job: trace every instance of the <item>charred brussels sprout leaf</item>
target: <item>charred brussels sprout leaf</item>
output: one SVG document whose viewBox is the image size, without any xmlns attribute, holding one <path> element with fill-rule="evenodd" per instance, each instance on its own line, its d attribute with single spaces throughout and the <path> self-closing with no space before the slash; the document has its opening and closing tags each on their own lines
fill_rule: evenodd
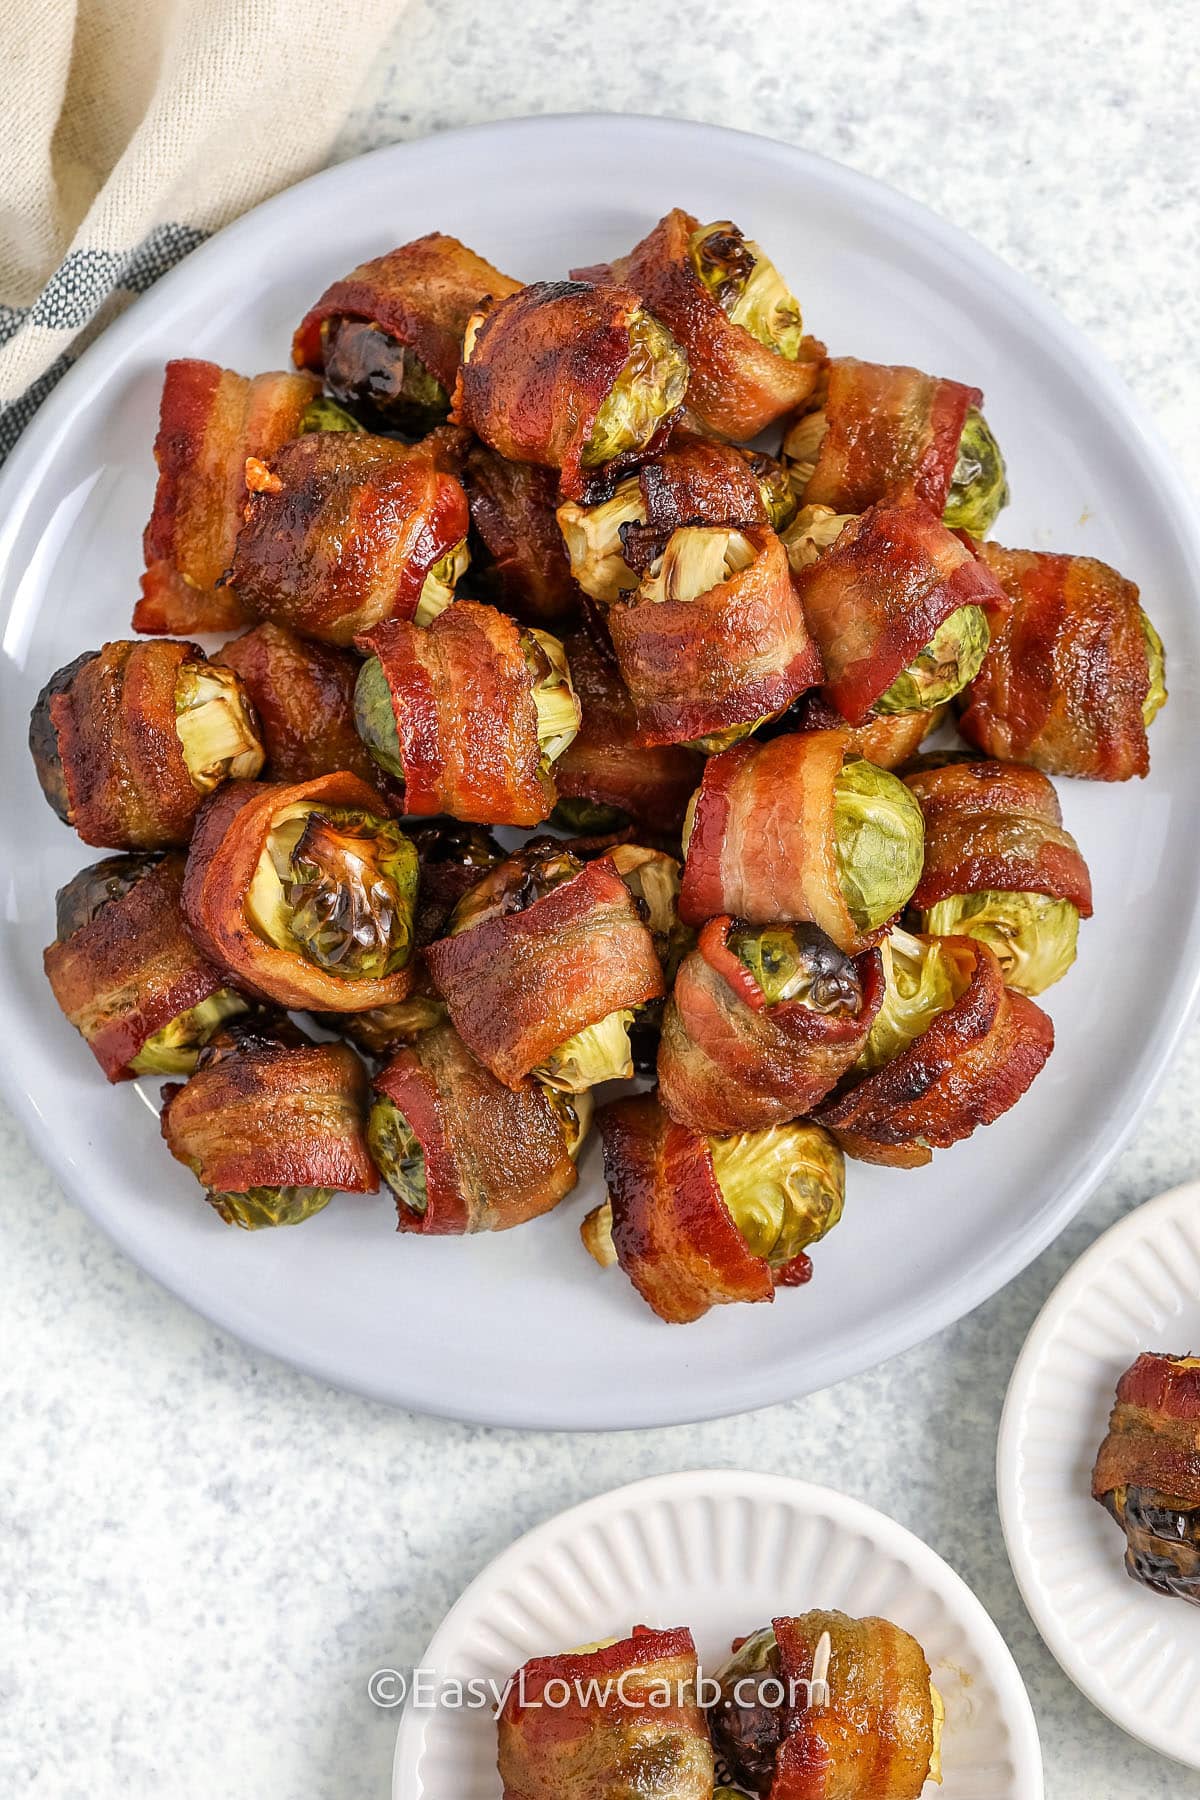
<svg viewBox="0 0 1200 1800">
<path fill-rule="evenodd" d="M 1165 652 L 1162 639 L 1145 611 L 1141 609 L 1140 614 L 1143 635 L 1146 646 L 1149 675 L 1149 686 L 1143 705 L 1143 718 L 1147 730 L 1168 699 L 1165 677 Z"/>
<path fill-rule="evenodd" d="M 225 1223 L 249 1230 L 300 1224 L 322 1210 L 333 1197 L 335 1189 L 320 1187 L 257 1187 L 238 1193 L 209 1191 L 208 1199 Z"/>
<path fill-rule="evenodd" d="M 75 678 L 100 652 L 86 651 L 54 673 L 41 690 L 31 712 L 28 743 L 43 794 L 61 821 L 71 824 L 70 804 L 57 732 L 50 715 L 51 700 L 58 694 L 69 692 Z"/>
<path fill-rule="evenodd" d="M 740 325 L 767 348 L 794 362 L 798 358 L 804 334 L 800 306 L 771 261 L 756 242 L 745 239 L 730 221 L 721 221 L 700 227 L 691 237 L 689 249 L 694 270 L 733 324 Z"/>
<path fill-rule="evenodd" d="M 621 529 L 625 524 L 645 525 L 646 519 L 638 478 L 631 476 L 620 482 L 609 500 L 590 507 L 572 501 L 561 504 L 556 515 L 575 581 L 591 598 L 610 604 L 620 593 L 635 590 L 639 578 L 625 561 Z"/>
<path fill-rule="evenodd" d="M 633 1009 L 618 1009 L 557 1046 L 543 1063 L 530 1072 L 546 1086 L 578 1094 L 605 1081 L 632 1078 L 633 1067 L 628 1029 L 633 1018 Z"/>
<path fill-rule="evenodd" d="M 530 629 L 521 634 L 522 647 L 532 679 L 532 692 L 537 714 L 537 729 L 543 769 L 549 768 L 577 736 L 582 717 L 582 709 L 572 683 L 566 653 L 560 640 L 544 630 Z"/>
<path fill-rule="evenodd" d="M 94 921 L 106 905 L 130 892 L 137 882 L 157 864 L 159 858 L 153 855 L 136 854 L 107 857 L 82 870 L 58 891 L 56 898 L 56 937 L 59 942 L 65 942 L 79 930 Z"/>
<path fill-rule="evenodd" d="M 899 674 L 888 689 L 873 703 L 876 712 L 889 713 L 930 710 L 950 700 L 976 677 L 986 655 L 990 640 L 987 618 L 981 608 L 971 605 L 958 608 L 938 628 L 931 640 L 908 667 Z"/>
<path fill-rule="evenodd" d="M 468 567 L 470 558 L 465 538 L 450 549 L 429 571 L 424 580 L 419 601 L 413 616 L 413 622 L 419 626 L 427 626 L 453 602 L 457 583 Z"/>
<path fill-rule="evenodd" d="M 856 1066 L 867 1073 L 889 1063 L 927 1030 L 937 1016 L 951 1008 L 964 992 L 970 974 L 954 944 L 943 939 L 918 937 L 895 929 L 882 946 L 885 980 L 885 997 Z"/>
<path fill-rule="evenodd" d="M 584 467 L 596 467 L 645 448 L 662 423 L 683 403 L 688 377 L 687 357 L 668 331 L 648 313 L 638 307 L 629 321 L 629 354 L 625 364 L 598 411 L 580 459 Z"/>
<path fill-rule="evenodd" d="M 862 986 L 855 964 L 815 924 L 786 923 L 763 928 L 738 926 L 729 933 L 728 946 L 753 976 L 768 1006 L 786 1002 L 799 1003 L 823 1015 L 857 1016 L 862 1006 Z"/>
<path fill-rule="evenodd" d="M 553 1111 L 563 1127 L 565 1145 L 571 1161 L 577 1161 L 593 1119 L 594 1101 L 590 1092 L 573 1093 L 543 1085 L 543 1091 Z"/>
<path fill-rule="evenodd" d="M 200 1052 L 228 1019 L 239 1016 L 249 1010 L 248 1001 L 228 988 L 220 990 L 178 1016 L 151 1036 L 128 1066 L 138 1075 L 189 1075 L 195 1070 Z"/>
<path fill-rule="evenodd" d="M 353 415 L 335 401 L 325 396 L 318 396 L 307 405 L 301 418 L 301 435 L 333 431 L 361 432 L 365 429 Z"/>
<path fill-rule="evenodd" d="M 1182 1598 L 1200 1606 L 1200 1508 L 1155 1490 L 1137 1486 L 1120 1487 L 1106 1494 L 1104 1503 L 1128 1540 L 1125 1561 L 1130 1576 L 1153 1591 Z"/>
<path fill-rule="evenodd" d="M 861 931 L 873 931 L 896 915 L 909 900 L 921 876 L 924 852 L 924 822 L 920 807 L 909 789 L 897 777 L 860 757 L 846 761 L 835 783 L 834 817 L 835 851 L 839 880 L 850 915 Z"/>
<path fill-rule="evenodd" d="M 757 478 L 760 492 L 769 523 L 777 533 L 781 533 L 795 517 L 798 507 L 797 493 L 785 464 L 761 453 L 753 453 L 750 459 Z"/>
<path fill-rule="evenodd" d="M 574 853 L 554 840 L 543 838 L 528 842 L 525 847 L 490 870 L 460 900 L 449 920 L 448 935 L 456 935 L 477 925 L 492 917 L 513 914 L 524 910 L 582 871 L 584 864 Z"/>
<path fill-rule="evenodd" d="M 694 942 L 694 933 L 679 921 L 678 902 L 681 883 L 681 869 L 677 860 L 665 853 L 633 844 L 617 845 L 610 853 L 610 860 L 632 895 L 650 932 L 668 984 L 672 982 L 682 957 Z"/>
<path fill-rule="evenodd" d="M 1030 891 L 1008 892 L 985 890 L 967 895 L 953 896 L 936 904 L 923 915 L 922 930 L 934 936 L 967 936 L 987 944 L 998 957 L 1006 986 L 1024 994 L 1035 997 L 1063 977 L 1076 959 L 1079 913 L 1072 903 Z"/>
<path fill-rule="evenodd" d="M 421 1143 L 404 1115 L 390 1098 L 378 1096 L 370 1109 L 367 1127 L 367 1141 L 372 1157 L 399 1204 L 415 1216 L 423 1216 L 427 1210 L 428 1200 L 425 1158 Z"/>
<path fill-rule="evenodd" d="M 844 1156 L 832 1138 L 817 1125 L 794 1123 L 708 1140 L 716 1179 L 728 1210 L 752 1253 L 765 1258 L 773 1270 L 779 1270 L 832 1229 L 841 1218 L 844 1200 Z"/>
<path fill-rule="evenodd" d="M 354 697 L 354 717 L 356 730 L 374 760 L 394 779 L 402 783 L 405 778 L 391 692 L 378 657 L 372 656 L 362 665 L 356 681 Z"/>
<path fill-rule="evenodd" d="M 261 771 L 265 757 L 252 708 L 235 673 L 216 665 L 185 662 L 180 665 L 175 687 L 176 730 L 191 781 L 200 792 L 208 793 L 227 778 L 252 779 Z"/>
<path fill-rule="evenodd" d="M 785 1691 L 768 1684 L 779 1678 L 780 1658 L 773 1628 L 767 1626 L 749 1635 L 717 1674 L 720 1698 L 709 1714 L 715 1750 L 731 1775 L 750 1793 L 767 1795 L 773 1781 L 777 1754 L 786 1731 L 786 1707 L 781 1699 L 772 1705 L 764 1697 Z"/>
<path fill-rule="evenodd" d="M 450 398 L 413 350 L 373 323 L 342 317 L 327 321 L 322 326 L 326 384 L 339 402 L 388 429 L 419 437 L 446 418 Z"/>
<path fill-rule="evenodd" d="M 960 441 L 943 520 L 947 528 L 966 531 L 976 538 L 985 537 L 1010 497 L 1004 461 L 995 438 L 981 412 L 972 406 L 968 411 Z"/>
<path fill-rule="evenodd" d="M 629 823 L 629 816 L 619 808 L 584 798 L 563 796 L 559 799 L 549 822 L 562 831 L 584 835 L 601 835 L 620 830 Z"/>
</svg>

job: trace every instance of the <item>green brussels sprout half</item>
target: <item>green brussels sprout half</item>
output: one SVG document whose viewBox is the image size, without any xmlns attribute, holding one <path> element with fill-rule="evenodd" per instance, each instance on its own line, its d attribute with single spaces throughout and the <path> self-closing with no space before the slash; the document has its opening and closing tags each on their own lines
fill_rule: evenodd
<svg viewBox="0 0 1200 1800">
<path fill-rule="evenodd" d="M 1139 609 L 1143 635 L 1146 647 L 1149 672 L 1149 688 L 1143 704 L 1143 717 L 1147 730 L 1168 699 L 1165 677 L 1165 651 L 1161 637 L 1144 610 Z"/>
<path fill-rule="evenodd" d="M 693 601 L 703 596 L 752 564 L 755 557 L 753 546 L 741 531 L 730 527 L 686 526 L 675 529 L 638 590 L 638 599 L 656 603 Z"/>
<path fill-rule="evenodd" d="M 301 419 L 300 435 L 334 431 L 361 432 L 366 429 L 352 414 L 334 400 L 323 395 L 315 398 L 307 404 Z"/>
<path fill-rule="evenodd" d="M 543 769 L 548 769 L 567 748 L 577 735 L 582 719 L 582 709 L 572 683 L 566 652 L 560 640 L 545 630 L 531 628 L 521 633 L 521 644 L 533 681 L 533 697 L 537 713 L 537 731 Z"/>
<path fill-rule="evenodd" d="M 727 946 L 752 974 L 768 1006 L 788 1002 L 799 1003 L 824 1015 L 857 1016 L 862 1004 L 862 986 L 856 966 L 816 925 L 791 922 L 767 927 L 735 926 L 728 935 Z"/>
<path fill-rule="evenodd" d="M 985 537 L 1010 497 L 1004 461 L 997 442 L 981 412 L 972 406 L 968 411 L 960 440 L 943 519 L 947 528 L 966 531 L 976 538 Z"/>
<path fill-rule="evenodd" d="M 625 560 L 620 528 L 627 524 L 644 525 L 646 516 L 637 475 L 624 478 L 607 501 L 590 507 L 569 500 L 558 507 L 556 515 L 574 578 L 588 596 L 604 604 L 612 603 L 623 592 L 633 591 L 638 585 L 638 577 Z"/>
<path fill-rule="evenodd" d="M 792 522 L 798 510 L 798 495 L 787 467 L 780 461 L 761 453 L 752 453 L 750 459 L 755 472 L 767 517 L 772 529 L 780 534 Z"/>
<path fill-rule="evenodd" d="M 1029 996 L 1037 996 L 1063 977 L 1076 959 L 1080 915 L 1073 903 L 1034 892 L 984 890 L 973 894 L 953 896 L 937 903 L 922 916 L 922 931 L 935 936 L 966 936 L 984 942 L 998 957 L 1006 986 Z"/>
<path fill-rule="evenodd" d="M 300 1224 L 322 1210 L 333 1197 L 335 1189 L 319 1187 L 256 1187 L 240 1193 L 208 1191 L 209 1202 L 226 1223 L 247 1230 L 253 1230 Z"/>
<path fill-rule="evenodd" d="M 745 239 L 730 221 L 719 221 L 701 227 L 691 235 L 689 251 L 693 269 L 733 324 L 740 325 L 767 348 L 794 362 L 798 359 L 804 335 L 800 306 L 774 265 L 755 241 Z"/>
<path fill-rule="evenodd" d="M 630 1045 L 629 1028 L 634 1016 L 632 1009 L 618 1009 L 557 1046 L 544 1062 L 531 1071 L 533 1077 L 549 1087 L 577 1095 L 605 1081 L 632 1078 L 634 1072 Z"/>
<path fill-rule="evenodd" d="M 950 700 L 974 679 L 983 663 L 991 639 L 986 616 L 980 607 L 969 605 L 957 609 L 939 626 L 933 637 L 909 666 L 898 675 L 891 685 L 874 703 L 874 710 L 880 714 L 934 709 Z"/>
<path fill-rule="evenodd" d="M 376 1096 L 370 1109 L 366 1133 L 368 1146 L 372 1157 L 399 1204 L 416 1216 L 423 1216 L 429 1206 L 424 1152 L 419 1140 L 395 1102 L 386 1096 Z"/>
<path fill-rule="evenodd" d="M 467 543 L 464 539 L 450 549 L 428 572 L 423 583 L 420 597 L 412 621 L 419 626 L 427 626 L 453 602 L 457 583 L 469 565 L 470 557 Z"/>
<path fill-rule="evenodd" d="M 820 504 L 813 504 L 801 508 L 782 534 L 782 541 L 787 552 L 791 569 L 797 574 L 817 561 L 824 552 L 834 544 L 846 525 L 858 515 L 836 513 L 833 508 Z"/>
<path fill-rule="evenodd" d="M 405 777 L 390 688 L 378 656 L 371 656 L 363 663 L 356 680 L 354 696 L 354 723 L 359 736 L 376 763 L 395 780 L 403 785 Z"/>
<path fill-rule="evenodd" d="M 563 1129 L 567 1153 L 572 1161 L 577 1161 L 594 1116 L 594 1100 L 590 1092 L 570 1092 L 542 1084 L 544 1093 Z"/>
<path fill-rule="evenodd" d="M 186 1010 L 150 1036 L 129 1066 L 137 1075 L 189 1075 L 195 1070 L 200 1052 L 225 1022 L 249 1011 L 248 1001 L 231 989 L 222 988 L 195 1006 Z"/>
<path fill-rule="evenodd" d="M 191 781 L 198 791 L 207 794 L 227 778 L 252 779 L 261 771 L 265 757 L 253 710 L 234 671 L 216 665 L 186 661 L 179 666 L 175 687 L 176 730 Z"/>
<path fill-rule="evenodd" d="M 251 921 L 267 942 L 299 954 L 331 974 L 352 979 L 380 979 L 406 966 L 413 950 L 413 918 L 418 879 L 418 855 L 410 838 L 394 822 L 351 807 L 318 808 L 301 800 L 284 809 L 274 821 L 251 883 L 247 906 Z"/>
<path fill-rule="evenodd" d="M 689 374 L 686 355 L 668 331 L 655 318 L 639 306 L 629 321 L 629 354 L 625 364 L 598 411 L 580 459 L 583 467 L 597 468 L 618 457 L 638 452 L 649 442 L 665 419 L 682 404 Z"/>
<path fill-rule="evenodd" d="M 338 402 L 387 429 L 419 437 L 446 418 L 449 408 L 449 396 L 414 351 L 375 323 L 342 317 L 324 321 L 321 330 L 326 384 Z"/>
<path fill-rule="evenodd" d="M 560 830 L 578 835 L 603 835 L 623 829 L 630 822 L 629 817 L 622 809 L 584 798 L 563 796 L 558 800 L 549 823 Z"/>
<path fill-rule="evenodd" d="M 772 1269 L 779 1270 L 836 1226 L 842 1215 L 845 1186 L 844 1158 L 838 1146 L 819 1126 L 800 1121 L 751 1132 L 708 1138 L 714 1171 L 724 1202 L 751 1252 L 766 1259 Z"/>
<path fill-rule="evenodd" d="M 924 819 L 919 805 L 910 790 L 895 775 L 862 758 L 848 758 L 836 780 L 834 804 L 835 853 L 839 880 L 849 912 L 860 931 L 874 931 L 901 911 L 917 887 L 924 863 Z"/>
<path fill-rule="evenodd" d="M 943 939 L 917 937 L 895 928 L 881 946 L 885 979 L 885 997 L 855 1067 L 869 1074 L 893 1060 L 927 1030 L 937 1016 L 953 1007 L 964 991 L 971 975 L 953 944 Z"/>
<path fill-rule="evenodd" d="M 611 861 L 632 895 L 652 936 L 667 985 L 671 985 L 683 957 L 695 942 L 695 933 L 679 920 L 678 905 L 682 871 L 677 859 L 665 853 L 634 844 L 622 844 L 610 851 Z M 641 1003 L 635 1010 L 635 1021 L 649 1023 L 649 1010 L 659 1007 L 659 1001 Z"/>
</svg>

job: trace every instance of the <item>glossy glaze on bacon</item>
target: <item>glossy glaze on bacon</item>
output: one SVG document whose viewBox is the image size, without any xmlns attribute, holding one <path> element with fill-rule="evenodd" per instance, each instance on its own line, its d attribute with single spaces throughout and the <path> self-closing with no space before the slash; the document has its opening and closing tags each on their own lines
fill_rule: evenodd
<svg viewBox="0 0 1200 1800">
<path fill-rule="evenodd" d="M 466 457 L 462 477 L 468 493 L 472 526 L 487 551 L 477 575 L 506 609 L 532 624 L 555 622 L 577 611 L 583 596 L 573 577 L 555 514 L 558 498 L 558 481 L 555 471 L 529 463 L 513 462 L 477 443 Z"/>
<path fill-rule="evenodd" d="M 354 690 L 360 662 L 351 652 L 304 639 L 287 627 L 266 622 L 227 643 L 212 660 L 237 672 L 257 714 L 267 758 L 266 775 L 272 780 L 297 782 L 344 769 L 386 792 L 386 778 L 370 756 L 354 726 Z"/>
<path fill-rule="evenodd" d="M 697 1652 L 689 1629 L 658 1630 L 637 1626 L 630 1636 L 606 1647 L 531 1659 L 514 1675 L 498 1719 L 498 1761 L 504 1800 L 630 1800 L 642 1795 L 655 1800 L 711 1800 L 714 1776 L 712 1751 L 704 1712 L 696 1702 Z"/>
<path fill-rule="evenodd" d="M 988 612 L 989 622 L 1002 620 L 1009 608 L 1004 592 L 986 566 L 923 505 L 885 503 L 873 507 L 848 524 L 830 548 L 797 575 L 797 585 L 809 628 L 820 650 L 825 666 L 824 696 L 852 726 L 866 723 L 871 707 L 931 639 L 940 625 L 961 606 L 976 605 Z"/>
<path fill-rule="evenodd" d="M 843 730 L 784 735 L 764 743 L 747 742 L 707 759 L 685 863 L 679 910 L 684 923 L 698 926 L 719 914 L 729 914 L 759 925 L 794 920 L 816 923 L 846 953 L 859 954 L 879 935 L 861 933 L 850 915 L 838 878 L 834 826 L 835 785 L 850 741 Z"/>
<path fill-rule="evenodd" d="M 531 827 L 546 820 L 555 802 L 555 783 L 542 761 L 532 677 L 517 624 L 492 607 L 459 600 L 424 628 L 400 619 L 388 620 L 358 640 L 359 649 L 378 657 L 393 698 L 393 708 L 405 779 L 404 810 L 413 816 L 448 813 L 463 821 Z"/>
<path fill-rule="evenodd" d="M 775 724 L 774 729 L 801 732 L 840 729 L 847 730 L 850 750 L 891 772 L 900 769 L 918 753 L 923 742 L 944 718 L 947 708 L 895 713 L 870 713 L 863 724 L 847 728 L 841 714 L 814 688 L 802 696 Z"/>
<path fill-rule="evenodd" d="M 637 711 L 640 740 L 648 745 L 688 741 L 783 710 L 799 693 L 821 678 L 821 658 L 805 624 L 783 544 L 769 526 L 750 526 L 743 532 L 755 553 L 753 562 L 695 599 L 654 601 L 634 594 L 619 598 L 609 610 L 608 621 L 620 671 Z"/>
<path fill-rule="evenodd" d="M 754 976 L 727 944 L 735 920 L 721 915 L 702 929 L 696 949 L 683 958 L 665 1012 L 657 1062 L 660 1100 L 672 1117 L 695 1132 L 719 1134 L 756 1130 L 799 1118 L 825 1097 L 858 1058 L 884 994 L 879 951 L 865 952 L 857 961 L 862 1003 L 855 1012 L 821 1012 L 797 999 L 768 1004 Z"/>
<path fill-rule="evenodd" d="M 992 1123 L 1013 1106 L 1040 1072 L 1053 1048 L 1054 1032 L 1050 1018 L 1030 999 L 1005 988 L 1000 965 L 990 948 L 978 940 L 954 937 L 941 941 L 955 947 L 970 978 L 954 1006 L 936 1016 L 925 1032 L 887 1064 L 862 1078 L 843 1095 L 816 1108 L 813 1117 L 834 1135 L 846 1154 L 859 1160 L 907 1168 L 928 1164 L 934 1148 L 945 1148 L 970 1136 L 977 1127 Z"/>
<path fill-rule="evenodd" d="M 614 807 L 660 836 L 677 835 L 691 794 L 699 784 L 704 764 L 700 753 L 679 743 L 645 747 L 639 744 L 636 713 L 599 621 L 583 626 L 563 639 L 574 685 L 582 707 L 582 725 L 576 737 L 554 764 L 554 780 L 559 795 Z"/>
<path fill-rule="evenodd" d="M 225 977 L 197 948 L 186 931 L 180 904 L 184 865 L 183 854 L 171 854 L 141 874 L 127 891 L 107 901 L 90 921 L 46 949 L 43 959 L 46 976 L 63 1013 L 84 1038 L 111 1083 L 135 1077 L 129 1065 L 155 1033 L 226 986 Z"/>
<path fill-rule="evenodd" d="M 357 809 L 379 817 L 384 815 L 378 792 L 346 771 L 291 784 L 242 781 L 226 785 L 203 808 L 189 852 L 182 897 L 184 915 L 193 938 L 216 964 L 231 974 L 237 986 L 288 1009 L 339 1012 L 365 1010 L 405 999 L 413 983 L 412 965 L 380 978 L 337 976 L 296 952 L 270 943 L 255 929 L 246 906 L 252 881 L 276 814 L 296 802 Z"/>
<path fill-rule="evenodd" d="M 1108 1432 L 1099 1452 L 1093 1473 L 1092 1492 L 1099 1501 L 1115 1490 L 1129 1486 L 1144 1488 L 1173 1497 L 1185 1507 L 1200 1507 L 1200 1361 L 1144 1352 L 1119 1379 Z"/>
<path fill-rule="evenodd" d="M 602 857 L 521 911 L 495 916 L 426 948 L 426 961 L 458 1031 L 477 1057 L 505 1084 L 515 1086 L 567 1039 L 617 1010 L 632 1007 L 663 994 L 663 977 L 650 934 L 626 885 L 607 858 Z"/>
<path fill-rule="evenodd" d="M 665 448 L 640 462 L 637 475 L 648 527 L 664 535 L 682 526 L 699 523 L 721 526 L 741 524 L 768 525 L 769 519 L 757 468 L 770 463 L 770 459 L 682 428 L 675 428 Z"/>
<path fill-rule="evenodd" d="M 132 624 L 139 632 L 168 634 L 233 630 L 248 621 L 234 588 L 218 585 L 231 563 L 246 501 L 245 466 L 248 456 L 265 460 L 300 432 L 305 408 L 321 389 L 312 376 L 274 372 L 247 378 L 209 362 L 185 358 L 167 363 L 154 453 L 159 475 L 152 515 L 144 533 L 145 572 Z"/>
<path fill-rule="evenodd" d="M 573 500 L 584 496 L 587 478 L 582 459 L 600 408 L 622 372 L 631 352 L 629 325 L 640 301 L 628 288 L 574 282 L 536 282 L 490 308 L 477 333 L 469 361 L 460 366 L 451 417 L 472 430 L 492 449 L 507 458 L 560 470 L 562 496 Z M 667 437 L 674 415 L 669 415 L 644 449 L 650 452 Z"/>
<path fill-rule="evenodd" d="M 858 513 L 883 500 L 921 502 L 940 518 L 946 505 L 968 409 L 982 405 L 982 392 L 954 381 L 929 376 L 911 367 L 874 364 L 851 358 L 836 358 L 830 361 L 823 407 L 827 423 L 812 476 L 804 490 L 804 504 L 825 504 L 838 513 Z"/>
<path fill-rule="evenodd" d="M 251 616 L 281 624 L 323 641 L 344 645 L 385 618 L 413 616 L 427 575 L 467 535 L 469 516 L 465 492 L 432 451 L 363 432 L 312 432 L 284 446 L 270 459 L 248 501 L 233 560 L 232 580 Z"/>
<path fill-rule="evenodd" d="M 426 1030 L 375 1078 L 375 1091 L 393 1101 L 418 1139 L 424 1155 L 428 1205 L 420 1215 L 398 1201 L 398 1230 L 441 1236 L 508 1229 L 551 1210 L 577 1183 L 577 1172 L 567 1149 L 564 1126 L 542 1087 L 533 1081 L 506 1087 L 476 1060 L 451 1025 Z"/>
<path fill-rule="evenodd" d="M 1048 773 L 1117 781 L 1149 773 L 1149 751 L 1143 711 L 1150 679 L 1137 587 L 1104 563 L 1085 557 L 1007 549 L 987 542 L 979 553 L 1013 604 L 1006 626 L 994 639 L 959 724 L 963 735 L 988 755 L 1030 764 Z"/>
<path fill-rule="evenodd" d="M 1012 763 L 981 761 L 954 763 L 910 774 L 905 781 L 920 803 L 925 820 L 925 859 L 922 877 L 911 904 L 923 911 L 948 897 L 985 891 L 1034 892 L 1071 902 L 1085 918 L 1092 914 L 1091 882 L 1087 866 L 1073 837 L 1063 827 L 1058 797 L 1050 781 L 1038 771 Z"/>
<path fill-rule="evenodd" d="M 610 264 L 571 272 L 579 279 L 617 282 L 634 290 L 686 351 L 690 364 L 687 407 L 706 427 L 729 439 L 748 441 L 785 414 L 799 408 L 818 386 L 825 364 L 825 347 L 813 338 L 804 338 L 799 359 L 793 362 L 763 345 L 745 328 L 731 322 L 692 264 L 688 246 L 701 221 L 676 207 L 627 255 Z"/>
<path fill-rule="evenodd" d="M 377 1193 L 380 1181 L 364 1140 L 368 1087 L 366 1072 L 354 1052 L 344 1043 L 285 1042 L 252 1033 L 233 1033 L 213 1051 L 206 1052 L 199 1070 L 184 1084 L 166 1084 L 160 1130 L 173 1156 L 190 1168 L 202 1185 L 216 1193 L 243 1193 L 258 1187 L 314 1187 L 361 1193 Z"/>
<path fill-rule="evenodd" d="M 305 316 L 293 339 L 293 357 L 298 367 L 321 370 L 324 364 L 321 324 L 340 318 L 363 320 L 377 325 L 400 343 L 413 349 L 426 369 L 448 393 L 453 389 L 466 325 L 473 311 L 488 296 L 499 298 L 516 291 L 520 285 L 452 237 L 436 231 L 363 264 L 331 285 Z"/>
</svg>

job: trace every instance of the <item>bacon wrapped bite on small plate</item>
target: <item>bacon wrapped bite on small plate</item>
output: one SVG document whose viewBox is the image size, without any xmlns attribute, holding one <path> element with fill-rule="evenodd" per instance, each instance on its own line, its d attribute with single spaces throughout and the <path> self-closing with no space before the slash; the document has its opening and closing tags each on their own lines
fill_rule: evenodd
<svg viewBox="0 0 1200 1800">
<path fill-rule="evenodd" d="M 1200 1604 L 1200 1357 L 1144 1353 L 1121 1375 L 1107 1435 L 1100 1449 L 1093 1473 L 1092 1494 L 1110 1513 L 1126 1537 L 1125 1566 L 1131 1578 L 1156 1592 Z"/>
</svg>

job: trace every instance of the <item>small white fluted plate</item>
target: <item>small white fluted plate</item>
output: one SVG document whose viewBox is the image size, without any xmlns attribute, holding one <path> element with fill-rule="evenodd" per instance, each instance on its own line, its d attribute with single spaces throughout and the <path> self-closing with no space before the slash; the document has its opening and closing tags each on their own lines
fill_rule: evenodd
<svg viewBox="0 0 1200 1800">
<path fill-rule="evenodd" d="M 1200 1182 L 1170 1191 L 1125 1217 L 1091 1246 L 1055 1289 L 1029 1335 L 1010 1382 L 998 1441 L 997 1480 L 1001 1519 L 1014 1574 L 1037 1628 L 1070 1679 L 1107 1716 L 1136 1739 L 1194 1768 L 1200 1768 L 1200 1608 L 1147 1591 L 1124 1572 L 1124 1540 L 1112 1519 L 1091 1497 L 1090 1480 L 1121 1373 L 1145 1350 L 1184 1355 L 1200 1349 Z"/>
<path fill-rule="evenodd" d="M 650 1478 L 599 1496 L 535 1528 L 495 1558 L 472 1582 L 445 1618 L 422 1660 L 431 1686 L 443 1678 L 504 1683 L 527 1659 L 626 1632 L 635 1624 L 692 1628 L 704 1670 L 713 1674 L 728 1654 L 731 1640 L 781 1615 L 820 1607 L 888 1617 L 920 1640 L 946 1704 L 941 1800 L 1040 1800 L 1044 1792 L 1040 1746 L 1032 1708 L 1012 1656 L 985 1609 L 951 1568 L 926 1545 L 884 1514 L 834 1491 L 780 1476 L 726 1470 L 688 1472 Z M 394 1763 L 392 1800 L 499 1800 L 495 1731 L 492 1711 L 419 1708 L 410 1703 L 399 1727 Z"/>
</svg>

